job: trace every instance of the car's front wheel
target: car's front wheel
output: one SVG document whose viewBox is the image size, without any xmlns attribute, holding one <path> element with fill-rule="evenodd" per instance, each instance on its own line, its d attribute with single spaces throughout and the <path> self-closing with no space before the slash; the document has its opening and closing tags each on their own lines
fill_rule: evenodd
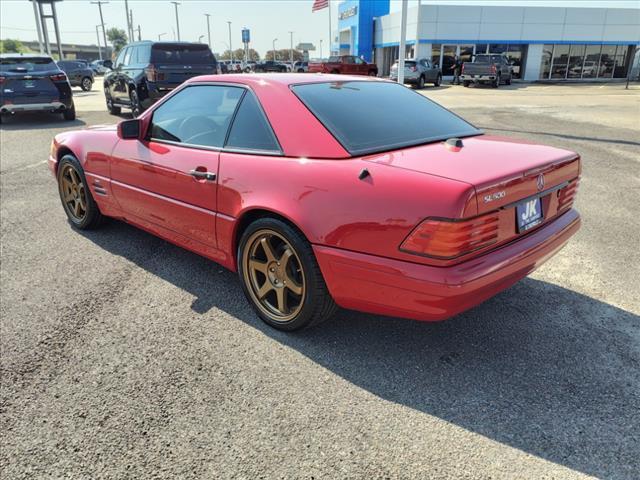
<svg viewBox="0 0 640 480">
<path fill-rule="evenodd" d="M 133 89 L 130 92 L 130 98 L 131 112 L 133 117 L 136 118 L 143 112 L 137 92 L 135 88 L 131 88 Z"/>
<path fill-rule="evenodd" d="M 110 114 L 114 115 L 118 115 L 122 112 L 120 107 L 114 105 L 113 100 L 111 96 L 107 87 L 105 85 L 104 89 L 106 104 L 108 110 Z"/>
<path fill-rule="evenodd" d="M 97 227 L 102 222 L 103 217 L 96 204 L 87 185 L 86 179 L 82 168 L 75 156 L 69 154 L 62 157 L 59 163 L 58 168 L 57 175 L 60 198 L 64 209 L 67 216 L 72 225 L 77 228 L 83 230 Z"/>
<path fill-rule="evenodd" d="M 86 77 L 82 79 L 81 85 L 81 89 L 84 91 L 90 91 L 92 88 L 93 82 L 90 77 Z"/>
<path fill-rule="evenodd" d="M 423 89 L 425 85 L 425 80 L 423 76 L 420 76 L 417 83 L 417 88 L 419 89 Z"/>
<path fill-rule="evenodd" d="M 70 108 L 65 109 L 63 112 L 63 116 L 64 120 L 68 121 L 72 121 L 76 119 L 76 114 L 75 105 L 76 104 L 72 103 Z"/>
<path fill-rule="evenodd" d="M 237 257 L 238 271 L 245 295 L 260 318 L 272 327 L 287 331 L 297 330 L 315 325 L 327 319 L 335 312 L 336 306 L 329 293 L 310 245 L 301 233 L 283 221 L 273 218 L 262 218 L 250 224 L 241 237 Z"/>
<path fill-rule="evenodd" d="M 438 74 L 434 83 L 435 88 L 436 87 L 439 87 L 441 85 L 442 79 L 442 75 L 440 74 Z"/>
</svg>

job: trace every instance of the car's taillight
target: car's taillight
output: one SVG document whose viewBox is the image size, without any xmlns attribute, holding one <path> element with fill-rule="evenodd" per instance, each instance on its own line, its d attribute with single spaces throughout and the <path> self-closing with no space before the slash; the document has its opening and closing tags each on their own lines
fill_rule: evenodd
<svg viewBox="0 0 640 480">
<path fill-rule="evenodd" d="M 490 72 L 494 74 L 495 74 L 497 70 L 496 71 L 496 67 L 493 63 L 490 67 Z"/>
<path fill-rule="evenodd" d="M 51 75 L 50 78 L 53 81 L 66 81 L 67 79 L 66 75 L 64 73 L 60 73 L 60 74 Z"/>
<path fill-rule="evenodd" d="M 461 73 L 464 73 L 464 69 L 465 65 L 464 62 L 461 67 Z"/>
<path fill-rule="evenodd" d="M 159 81 L 164 81 L 165 77 L 164 73 L 161 72 L 157 70 L 153 64 L 151 64 L 144 69 L 145 75 L 148 81 L 154 82 Z"/>
<path fill-rule="evenodd" d="M 418 225 L 401 244 L 400 249 L 405 252 L 415 254 L 444 259 L 449 259 L 461 256 L 485 247 L 497 241 L 498 235 L 498 215 L 494 213 L 472 219 L 459 221 L 460 220 L 427 219 Z"/>
</svg>

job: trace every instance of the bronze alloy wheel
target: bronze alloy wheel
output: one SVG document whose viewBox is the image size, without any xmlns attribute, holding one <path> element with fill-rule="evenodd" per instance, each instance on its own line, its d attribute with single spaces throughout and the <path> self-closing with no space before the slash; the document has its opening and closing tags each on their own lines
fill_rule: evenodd
<svg viewBox="0 0 640 480">
<path fill-rule="evenodd" d="M 60 190 L 63 203 L 65 209 L 69 215 L 77 223 L 81 223 L 87 214 L 87 198 L 84 184 L 80 175 L 73 165 L 69 164 L 64 164 L 60 177 Z"/>
<path fill-rule="evenodd" d="M 305 274 L 300 258 L 292 246 L 282 235 L 271 229 L 262 229 L 253 233 L 247 241 L 242 257 L 244 279 L 252 298 L 261 311 L 272 321 L 276 323 L 286 323 L 293 320 L 303 307 L 306 287 Z"/>
</svg>

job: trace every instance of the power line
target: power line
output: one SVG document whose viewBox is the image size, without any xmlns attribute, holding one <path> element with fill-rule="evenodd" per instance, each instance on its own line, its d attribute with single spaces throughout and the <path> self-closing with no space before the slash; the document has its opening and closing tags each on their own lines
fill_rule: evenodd
<svg viewBox="0 0 640 480">
<path fill-rule="evenodd" d="M 26 28 L 12 27 L 7 27 L 3 25 L 1 26 L 0 27 L 2 29 L 20 31 L 37 32 L 37 30 L 35 29 Z M 92 34 L 96 32 L 92 31 L 71 31 L 65 30 L 65 33 L 87 34 Z"/>
</svg>

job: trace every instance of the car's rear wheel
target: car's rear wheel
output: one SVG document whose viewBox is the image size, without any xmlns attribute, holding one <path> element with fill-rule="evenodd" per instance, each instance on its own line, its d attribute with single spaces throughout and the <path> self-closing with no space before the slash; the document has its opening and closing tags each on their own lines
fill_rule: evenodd
<svg viewBox="0 0 640 480">
<path fill-rule="evenodd" d="M 328 291 L 310 245 L 301 233 L 283 221 L 273 218 L 262 218 L 249 225 L 243 234 L 239 245 L 237 259 L 239 276 L 246 296 L 261 319 L 274 328 L 287 331 L 297 330 L 315 325 L 327 319 L 335 312 L 336 306 Z"/>
<path fill-rule="evenodd" d="M 136 118 L 141 114 L 143 110 L 142 109 L 137 92 L 135 88 L 132 88 L 130 92 L 130 100 L 131 112 L 133 117 Z"/>
<path fill-rule="evenodd" d="M 377 72 L 374 70 L 372 70 L 368 72 L 368 76 L 376 77 L 377 76 Z"/>
<path fill-rule="evenodd" d="M 339 70 L 335 69 L 331 71 L 331 74 L 339 74 Z"/>
<path fill-rule="evenodd" d="M 465 87 L 469 87 L 470 83 L 469 81 L 463 81 L 463 86 Z"/>
<path fill-rule="evenodd" d="M 419 89 L 423 89 L 425 85 L 425 81 L 424 76 L 420 76 L 417 83 L 417 88 Z"/>
<path fill-rule="evenodd" d="M 435 83 L 434 81 L 434 86 L 437 87 L 439 87 L 441 85 L 442 79 L 442 75 L 440 74 L 438 74 Z"/>
<path fill-rule="evenodd" d="M 84 77 L 82 80 L 81 85 L 81 89 L 84 91 L 90 91 L 92 88 L 93 82 L 90 77 Z"/>
<path fill-rule="evenodd" d="M 63 112 L 63 116 L 64 120 L 68 121 L 72 121 L 76 119 L 76 114 L 75 105 L 72 101 L 71 107 L 64 110 Z"/>
<path fill-rule="evenodd" d="M 115 115 L 119 115 L 121 112 L 121 108 L 117 106 L 114 105 L 113 100 L 109 92 L 107 87 L 105 85 L 104 91 L 107 108 L 110 114 Z"/>
<path fill-rule="evenodd" d="M 67 217 L 73 226 L 82 230 L 94 228 L 101 224 L 103 217 L 96 204 L 87 185 L 87 182 L 82 167 L 76 158 L 69 154 L 62 157 L 59 163 L 57 176 L 60 198 Z"/>
</svg>

